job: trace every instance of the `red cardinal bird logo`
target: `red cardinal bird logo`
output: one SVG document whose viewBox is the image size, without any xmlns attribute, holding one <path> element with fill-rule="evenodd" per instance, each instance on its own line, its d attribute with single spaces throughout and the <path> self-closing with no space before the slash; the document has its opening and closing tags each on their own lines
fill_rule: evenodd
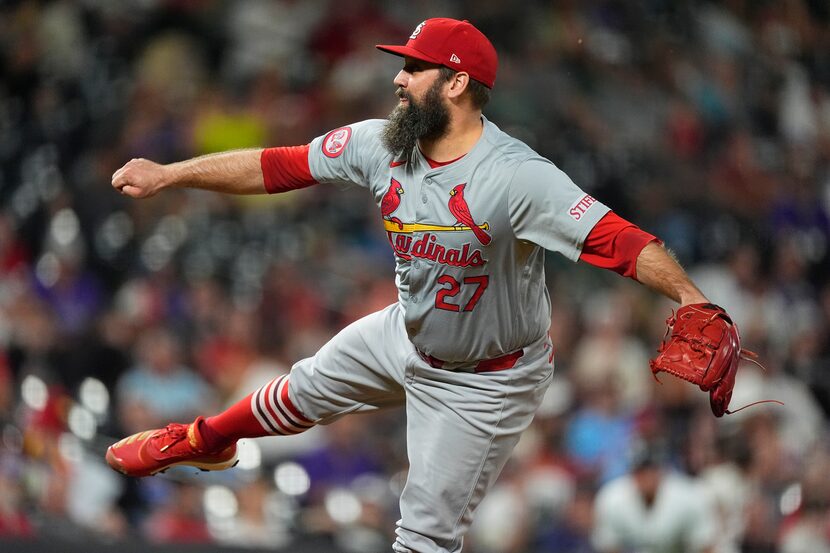
<svg viewBox="0 0 830 553">
<path fill-rule="evenodd" d="M 392 178 L 389 188 L 385 193 L 381 201 L 380 209 L 383 218 L 397 224 L 400 230 L 403 230 L 403 224 L 399 218 L 391 216 L 391 215 L 399 206 L 401 202 L 401 196 L 404 192 L 402 185 L 396 179 Z"/>
<path fill-rule="evenodd" d="M 491 236 L 475 223 L 463 194 L 466 183 L 455 186 L 450 192 L 450 198 L 448 202 L 448 209 L 457 220 L 457 225 L 468 226 L 482 245 L 490 244 Z"/>
</svg>

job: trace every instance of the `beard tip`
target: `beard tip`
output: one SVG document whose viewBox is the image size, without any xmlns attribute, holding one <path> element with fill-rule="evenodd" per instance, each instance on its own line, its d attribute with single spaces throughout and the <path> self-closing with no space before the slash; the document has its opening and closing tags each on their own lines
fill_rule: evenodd
<svg viewBox="0 0 830 553">
<path fill-rule="evenodd" d="M 408 99 L 406 104 L 398 104 L 391 112 L 382 133 L 382 140 L 387 150 L 394 154 L 405 153 L 410 154 L 417 144 L 417 140 L 424 138 L 438 138 L 446 133 L 449 123 L 449 115 L 446 108 L 442 104 L 438 95 L 438 87 L 428 91 L 421 104 L 414 103 L 408 93 L 401 90 L 401 94 Z"/>
</svg>

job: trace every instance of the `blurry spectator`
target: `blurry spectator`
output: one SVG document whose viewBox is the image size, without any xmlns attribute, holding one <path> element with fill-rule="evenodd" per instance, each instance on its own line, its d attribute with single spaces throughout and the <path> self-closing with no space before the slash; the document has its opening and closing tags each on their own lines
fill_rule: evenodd
<svg viewBox="0 0 830 553">
<path fill-rule="evenodd" d="M 750 218 L 756 213 L 763 213 L 769 208 L 777 185 L 774 177 L 760 162 L 755 139 L 748 131 L 741 129 L 733 132 L 720 157 L 713 165 L 708 180 L 710 182 L 712 198 L 719 203 L 719 207 L 725 212 Z"/>
<path fill-rule="evenodd" d="M 785 494 L 782 498 L 782 507 L 788 511 L 795 509 L 782 526 L 781 552 L 785 553 L 830 552 L 830 483 L 826 476 L 830 468 L 830 452 L 826 443 L 818 446 L 805 459 L 805 470 L 798 483 L 788 489 L 789 495 Z"/>
<path fill-rule="evenodd" d="M 238 509 L 230 524 L 217 525 L 216 534 L 217 540 L 221 543 L 252 548 L 264 548 L 269 549 L 282 548 L 290 542 L 291 536 L 288 527 L 292 513 L 288 509 L 285 501 L 281 502 L 267 481 L 262 478 L 258 478 L 242 485 L 236 492 Z"/>
<path fill-rule="evenodd" d="M 773 324 L 776 316 L 761 263 L 761 253 L 757 245 L 751 242 L 744 242 L 729 252 L 725 263 L 711 263 L 697 266 L 692 272 L 695 280 L 713 302 L 727 309 L 740 330 L 742 338 L 749 343 L 756 343 L 767 336 L 767 324 Z"/>
<path fill-rule="evenodd" d="M 361 424 L 360 418 L 352 417 L 344 417 L 325 427 L 326 441 L 318 448 L 299 456 L 297 460 L 305 468 L 310 478 L 311 486 L 307 497 L 312 504 L 321 504 L 325 499 L 326 494 L 334 488 L 341 487 L 347 488 L 361 475 L 381 473 L 380 459 L 372 455 L 372 450 L 366 447 L 367 441 L 365 434 L 371 430 Z"/>
<path fill-rule="evenodd" d="M 313 67 L 309 51 L 304 46 L 312 30 L 325 15 L 325 10 L 320 8 L 320 3 L 297 0 L 243 0 L 228 7 L 229 15 L 226 20 L 229 42 L 223 72 L 233 81 L 242 81 L 253 78 L 264 71 L 276 69 L 286 73 L 291 79 L 309 79 L 308 68 Z"/>
<path fill-rule="evenodd" d="M 776 443 L 780 442 L 783 449 L 782 454 L 802 458 L 821 436 L 822 428 L 824 424 L 824 416 L 821 408 L 805 383 L 783 372 L 780 361 L 775 357 L 763 357 L 764 370 L 744 362 L 737 379 L 732 398 L 732 405 L 736 408 L 759 399 L 776 399 L 784 405 L 770 404 L 755 406 L 747 410 L 736 414 L 730 424 L 745 420 L 750 422 L 761 413 L 765 413 L 773 423 L 776 429 Z"/>
<path fill-rule="evenodd" d="M 673 151 L 674 155 L 681 159 L 693 159 L 699 156 L 703 149 L 704 133 L 703 123 L 698 113 L 687 103 L 679 101 L 672 105 L 671 110 L 667 118 L 667 133 L 669 141 L 669 145 Z"/>
<path fill-rule="evenodd" d="M 698 483 L 679 473 L 669 470 L 666 465 L 665 453 L 657 444 L 639 444 L 632 453 L 632 472 L 604 485 L 598 492 L 595 507 L 594 545 L 600 553 L 622 553 L 628 551 L 641 551 L 645 553 L 671 553 L 675 551 L 682 551 L 687 553 L 712 552 L 716 536 L 716 515 L 709 500 Z"/>
<path fill-rule="evenodd" d="M 71 400 L 59 385 L 48 386 L 36 376 L 31 376 L 28 382 L 34 393 L 25 409 L 21 425 L 22 439 L 22 450 L 26 463 L 23 475 L 34 483 L 26 489 L 41 516 L 49 523 L 45 526 L 54 525 L 67 519 L 67 496 L 70 485 L 71 468 L 62 450 L 60 437 L 66 431 L 67 413 Z"/>
<path fill-rule="evenodd" d="M 777 315 L 774 322 L 770 321 L 767 331 L 769 335 L 769 343 L 774 353 L 785 356 L 789 344 L 796 335 L 811 325 L 817 324 L 818 313 L 814 287 L 809 283 L 808 260 L 792 236 L 780 241 L 774 252 L 771 280 L 773 287 L 771 298 Z"/>
<path fill-rule="evenodd" d="M 318 57 L 318 61 L 326 65 L 333 65 L 365 44 L 363 36 L 392 36 L 396 33 L 400 34 L 401 29 L 391 21 L 388 15 L 373 2 L 366 0 L 357 0 L 352 3 L 349 10 L 328 10 L 326 15 L 312 31 L 308 43 L 309 49 Z"/>
<path fill-rule="evenodd" d="M 56 319 L 48 309 L 31 294 L 23 294 L 11 305 L 6 313 L 14 323 L 10 340 L 7 357 L 12 374 L 21 380 L 30 374 L 36 375 L 50 385 L 62 382 L 61 361 L 63 354 Z"/>
<path fill-rule="evenodd" d="M 195 37 L 184 33 L 172 31 L 163 34 L 150 36 L 142 53 L 134 66 L 136 85 L 127 114 L 123 140 L 129 155 L 168 160 L 178 159 L 179 152 L 186 151 L 189 111 L 200 91 L 205 78 L 204 53 Z"/>
<path fill-rule="evenodd" d="M 187 327 L 191 340 L 197 343 L 203 340 L 214 336 L 223 329 L 230 309 L 229 300 L 220 283 L 214 279 L 203 278 L 190 282 L 185 289 L 178 289 L 180 283 L 173 272 L 164 281 L 169 292 L 166 298 L 162 297 L 168 306 L 175 306 L 181 310 L 181 316 Z M 157 289 L 158 285 L 151 281 L 151 289 Z M 158 279 L 154 276 L 153 281 Z"/>
<path fill-rule="evenodd" d="M 102 304 L 103 290 L 96 276 L 86 267 L 81 253 L 71 252 L 60 253 L 48 252 L 43 255 L 38 264 L 39 269 L 36 273 L 35 288 L 38 295 L 56 315 L 56 322 L 61 333 L 74 338 L 83 333 L 94 318 Z"/>
<path fill-rule="evenodd" d="M 286 341 L 285 354 L 289 359 L 300 359 L 313 354 L 328 340 L 327 315 L 320 291 L 310 286 L 304 272 L 296 265 L 289 263 L 281 263 L 274 266 L 264 280 L 263 298 L 260 306 L 264 332 L 282 338 Z"/>
<path fill-rule="evenodd" d="M 475 551 L 485 553 L 518 553 L 527 550 L 532 538 L 533 511 L 521 489 L 521 475 L 509 466 L 502 473 L 498 484 L 492 488 L 477 510 L 476 519 L 470 529 L 469 536 Z"/>
<path fill-rule="evenodd" d="M 171 420 L 187 420 L 214 402 L 213 392 L 204 380 L 191 369 L 182 364 L 182 347 L 175 335 L 162 327 L 147 329 L 139 338 L 135 350 L 136 365 L 123 375 L 118 383 L 117 394 L 122 425 L 127 432 L 153 425 L 157 426 Z"/>
<path fill-rule="evenodd" d="M 200 342 L 194 345 L 195 356 L 200 373 L 214 385 L 222 400 L 224 400 L 239 388 L 239 382 L 259 356 L 257 352 L 260 331 L 255 313 L 238 309 L 231 309 L 219 323 L 221 325 L 213 335 L 204 337 Z"/>
<path fill-rule="evenodd" d="M 781 508 L 782 495 L 793 480 L 797 478 L 792 460 L 783 446 L 784 437 L 777 429 L 774 411 L 768 408 L 759 408 L 744 421 L 741 430 L 748 441 L 752 453 L 747 470 L 748 477 L 751 483 L 750 494 L 744 514 L 745 529 L 741 546 L 742 551 L 775 552 L 777 548 L 783 514 Z"/>
<path fill-rule="evenodd" d="M 809 503 L 804 506 L 801 518 L 794 526 L 787 531 L 782 539 L 780 553 L 830 553 L 830 532 L 828 528 L 830 524 L 830 510 L 826 504 L 813 504 Z"/>
<path fill-rule="evenodd" d="M 583 391 L 583 406 L 579 408 L 569 420 L 565 438 L 565 445 L 568 455 L 586 472 L 597 477 L 601 483 L 623 474 L 627 468 L 625 453 L 634 434 L 634 418 L 620 408 L 619 392 L 615 381 L 603 380 L 594 383 Z"/>
<path fill-rule="evenodd" d="M 594 493 L 592 489 L 585 487 L 579 487 L 560 518 L 542 523 L 541 534 L 538 539 L 537 550 L 541 553 L 595 553 L 591 538 L 594 522 Z"/>
<path fill-rule="evenodd" d="M 128 524 L 125 516 L 115 505 L 123 486 L 123 480 L 118 474 L 108 470 L 104 465 L 95 462 L 94 453 L 84 451 L 79 448 L 75 458 L 70 460 L 68 471 L 68 486 L 66 496 L 66 504 L 67 516 L 71 521 L 95 534 L 111 539 L 125 538 L 128 533 Z"/>
<path fill-rule="evenodd" d="M 804 150 L 791 153 L 788 171 L 792 176 L 786 187 L 782 187 L 772 207 L 769 225 L 774 239 L 780 242 L 780 249 L 791 248 L 796 250 L 797 260 L 804 266 L 805 276 L 812 281 L 815 277 L 810 267 L 819 267 L 826 264 L 830 257 L 830 207 L 823 202 L 816 201 L 820 194 L 817 188 L 818 184 L 814 176 L 817 168 L 815 163 Z"/>
<path fill-rule="evenodd" d="M 115 293 L 113 299 L 114 306 L 119 315 L 125 318 L 130 326 L 139 331 L 146 328 L 162 324 L 174 324 L 182 319 L 186 315 L 190 317 L 190 324 L 196 326 L 198 320 L 195 315 L 199 312 L 193 307 L 189 306 L 190 310 L 186 312 L 185 302 L 185 292 L 181 284 L 163 271 L 158 271 L 150 275 L 134 277 L 124 282 Z"/>
<path fill-rule="evenodd" d="M 652 392 L 653 378 L 643 368 L 647 366 L 648 355 L 642 343 L 631 334 L 635 298 L 625 293 L 628 288 L 621 288 L 617 290 L 599 294 L 589 300 L 586 306 L 586 332 L 577 345 L 573 360 L 574 367 L 571 376 L 579 388 L 594 388 L 604 383 L 610 383 L 617 391 L 620 412 L 633 414 L 645 407 Z"/>
<path fill-rule="evenodd" d="M 201 488 L 191 484 L 182 483 L 173 485 L 164 505 L 150 516 L 145 522 L 143 526 L 144 533 L 149 541 L 157 543 L 208 543 L 213 541 L 206 524 L 202 508 L 202 492 Z"/>
<path fill-rule="evenodd" d="M 91 331 L 81 339 L 73 342 L 70 355 L 65 358 L 64 370 L 72 373 L 73 383 L 80 383 L 90 376 L 104 383 L 108 392 L 115 389 L 117 382 L 132 363 L 130 352 L 137 330 L 119 311 L 109 310 L 100 315 Z"/>
<path fill-rule="evenodd" d="M 752 497 L 752 483 L 747 472 L 751 461 L 749 445 L 742 433 L 737 431 L 723 436 L 718 443 L 716 459 L 700 473 L 700 483 L 713 499 L 712 507 L 717 520 L 716 543 L 714 549 L 714 553 L 739 553 L 745 529 L 744 516 Z M 695 443 L 692 447 L 700 445 Z"/>
</svg>

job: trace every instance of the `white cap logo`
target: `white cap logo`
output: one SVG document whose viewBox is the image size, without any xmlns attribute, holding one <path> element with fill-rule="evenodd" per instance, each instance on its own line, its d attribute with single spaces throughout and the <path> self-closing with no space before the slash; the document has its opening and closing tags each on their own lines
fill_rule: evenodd
<svg viewBox="0 0 830 553">
<path fill-rule="evenodd" d="M 450 58 L 450 62 L 457 63 L 455 64 L 460 64 L 461 62 L 460 58 L 454 53 L 453 53 Z"/>
<path fill-rule="evenodd" d="M 411 40 L 415 39 L 420 33 L 423 28 L 426 24 L 426 21 L 423 21 L 415 28 L 413 32 L 409 38 Z"/>
</svg>

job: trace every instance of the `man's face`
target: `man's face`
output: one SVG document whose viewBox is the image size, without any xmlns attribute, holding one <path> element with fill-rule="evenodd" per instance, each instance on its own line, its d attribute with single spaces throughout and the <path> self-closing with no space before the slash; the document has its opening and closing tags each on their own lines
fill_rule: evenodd
<svg viewBox="0 0 830 553">
<path fill-rule="evenodd" d="M 448 129 L 450 116 L 443 95 L 446 82 L 442 77 L 438 65 L 428 63 L 406 57 L 404 68 L 399 72 L 394 81 L 398 88 L 399 103 L 390 114 L 382 136 L 385 147 L 393 154 L 403 153 L 407 155 L 412 151 L 419 139 L 433 140 L 445 135 Z"/>
<path fill-rule="evenodd" d="M 644 501 L 647 505 L 651 505 L 656 497 L 658 491 L 662 480 L 663 470 L 659 465 L 648 465 L 637 469 L 632 472 L 634 481 Z"/>
</svg>

